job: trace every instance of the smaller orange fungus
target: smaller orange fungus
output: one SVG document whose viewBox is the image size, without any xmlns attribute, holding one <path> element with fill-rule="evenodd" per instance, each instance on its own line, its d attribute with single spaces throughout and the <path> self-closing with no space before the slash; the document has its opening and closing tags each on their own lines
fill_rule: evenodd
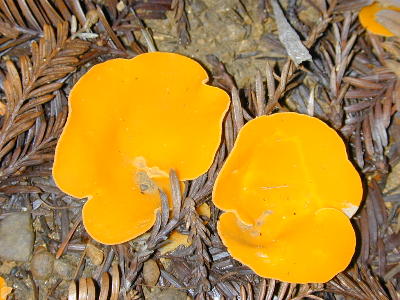
<svg viewBox="0 0 400 300">
<path fill-rule="evenodd" d="M 116 244 L 128 241 L 147 231 L 155 222 L 155 212 L 160 206 L 159 188 L 168 194 L 170 190 L 168 176 L 169 170 L 174 169 L 181 180 L 193 179 L 206 172 L 212 163 L 220 142 L 223 118 L 230 105 L 229 97 L 223 90 L 205 84 L 208 79 L 206 71 L 194 60 L 180 55 L 171 53 L 154 52 L 140 55 L 132 59 L 113 59 L 95 66 L 86 73 L 73 88 L 69 96 L 69 114 L 66 125 L 57 145 L 53 170 L 53 177 L 59 188 L 68 194 L 78 198 L 89 197 L 82 210 L 84 226 L 91 237 L 104 244 Z"/>
<path fill-rule="evenodd" d="M 384 15 L 380 16 L 380 14 L 387 12 L 400 12 L 400 7 L 392 6 L 384 6 L 382 3 L 375 2 L 370 5 L 362 8 L 359 13 L 359 20 L 363 27 L 367 29 L 371 33 L 387 37 L 390 37 L 396 35 L 389 28 L 380 22 L 378 16 L 382 18 Z M 385 23 L 387 22 L 382 22 Z"/>
<path fill-rule="evenodd" d="M 348 159 L 344 142 L 335 131 L 319 119 L 295 113 L 280 113 L 269 116 L 259 117 L 247 123 L 240 131 L 232 151 L 228 157 L 217 178 L 213 192 L 213 203 L 224 212 L 218 222 L 218 231 L 222 240 L 233 257 L 249 266 L 259 275 L 293 283 L 326 282 L 347 267 L 352 257 L 355 247 L 355 235 L 349 219 L 356 211 L 362 198 L 362 185 L 359 175 Z"/>
<path fill-rule="evenodd" d="M 0 277 L 0 300 L 6 300 L 8 295 L 12 292 L 12 288 L 7 286 L 7 284 L 4 278 Z"/>
</svg>

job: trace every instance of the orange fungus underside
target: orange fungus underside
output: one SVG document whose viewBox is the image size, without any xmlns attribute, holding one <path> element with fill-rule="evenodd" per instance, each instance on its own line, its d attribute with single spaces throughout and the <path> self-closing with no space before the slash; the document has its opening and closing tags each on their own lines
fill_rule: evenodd
<svg viewBox="0 0 400 300">
<path fill-rule="evenodd" d="M 268 116 L 259 117 L 247 123 L 240 131 L 232 151 L 218 175 L 213 192 L 213 201 L 217 207 L 225 211 L 218 222 L 218 232 L 232 256 L 250 267 L 261 276 L 295 283 L 326 282 L 347 267 L 353 255 L 356 241 L 354 232 L 349 219 L 356 211 L 362 198 L 362 185 L 359 175 L 348 159 L 344 143 L 337 133 L 323 122 L 315 118 L 295 113 L 281 113 Z"/>
<path fill-rule="evenodd" d="M 205 84 L 208 80 L 207 73 L 196 61 L 183 56 L 170 53 L 155 52 L 140 55 L 132 59 L 115 59 L 96 65 L 85 74 L 74 87 L 69 96 L 69 107 L 70 111 L 65 128 L 57 145 L 53 173 L 56 184 L 66 193 L 78 198 L 89 197 L 83 209 L 83 222 L 88 233 L 96 240 L 105 244 L 116 244 L 128 241 L 147 231 L 155 222 L 155 211 L 160 207 L 159 188 L 169 193 L 168 171 L 174 169 L 181 180 L 193 179 L 206 172 L 211 165 L 220 142 L 223 118 L 230 104 L 229 96 L 222 90 Z"/>
<path fill-rule="evenodd" d="M 362 26 L 372 33 L 375 34 L 387 37 L 390 37 L 395 35 L 387 28 L 378 22 L 376 14 L 383 10 L 389 10 L 400 11 L 400 7 L 390 6 L 384 6 L 378 2 L 375 2 L 368 6 L 362 8 L 359 13 L 359 19 Z"/>
</svg>

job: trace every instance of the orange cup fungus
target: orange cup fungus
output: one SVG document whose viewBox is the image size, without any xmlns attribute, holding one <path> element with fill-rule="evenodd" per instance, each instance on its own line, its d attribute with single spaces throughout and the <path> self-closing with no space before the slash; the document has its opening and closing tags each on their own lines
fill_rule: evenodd
<svg viewBox="0 0 400 300">
<path fill-rule="evenodd" d="M 223 90 L 204 84 L 209 80 L 206 71 L 194 60 L 177 54 L 154 52 L 137 56 L 132 59 L 113 59 L 93 67 L 81 78 L 71 91 L 69 98 L 69 114 L 66 125 L 57 145 L 53 170 L 53 176 L 56 183 L 61 190 L 70 195 L 78 198 L 89 197 L 82 210 L 84 226 L 91 237 L 104 244 L 116 244 L 128 241 L 147 231 L 154 224 L 156 211 L 160 206 L 159 188 L 168 193 L 169 189 L 168 171 L 173 168 L 182 180 L 193 179 L 206 172 L 212 163 L 220 142 L 223 118 L 230 105 L 229 97 Z"/>
<path fill-rule="evenodd" d="M 6 300 L 8 295 L 12 292 L 12 288 L 7 286 L 7 284 L 4 278 L 0 277 L 0 300 Z"/>
<path fill-rule="evenodd" d="M 390 31 L 390 28 L 388 28 L 379 22 L 378 16 L 383 17 L 382 13 L 388 12 L 389 14 L 393 12 L 400 12 L 400 7 L 392 6 L 386 6 L 380 3 L 375 2 L 370 5 L 364 7 L 360 10 L 359 15 L 359 20 L 362 26 L 367 29 L 371 33 L 387 37 L 391 37 L 396 35 Z"/>
<path fill-rule="evenodd" d="M 356 241 L 355 234 L 349 219 L 356 211 L 362 198 L 363 189 L 359 175 L 348 159 L 344 143 L 337 133 L 323 122 L 315 118 L 295 113 L 279 113 L 274 115 L 259 117 L 247 123 L 240 131 L 233 149 L 218 175 L 213 192 L 213 201 L 216 206 L 226 212 L 221 215 L 217 226 L 220 237 L 233 257 L 251 268 L 260 276 L 296 283 L 326 282 L 347 267 L 354 253 Z"/>
</svg>

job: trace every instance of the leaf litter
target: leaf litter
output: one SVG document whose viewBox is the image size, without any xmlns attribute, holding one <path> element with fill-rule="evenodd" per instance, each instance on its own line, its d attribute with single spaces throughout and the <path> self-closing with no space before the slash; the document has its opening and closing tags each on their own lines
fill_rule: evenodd
<svg viewBox="0 0 400 300">
<path fill-rule="evenodd" d="M 1 1 L 0 62 L 1 113 L 0 124 L 0 221 L 13 212 L 29 211 L 32 216 L 36 251 L 44 246 L 57 263 L 57 272 L 47 280 L 35 279 L 30 270 L 30 264 L 0 260 L 1 275 L 12 290 L 7 299 L 71 299 L 153 299 L 164 293 L 172 297 L 202 299 L 399 299 L 400 254 L 399 231 L 399 186 L 393 175 L 400 161 L 400 130 L 398 65 L 400 61 L 400 42 L 398 37 L 384 39 L 365 32 L 356 19 L 358 10 L 372 1 L 319 0 L 279 1 L 285 18 L 313 59 L 300 64 L 294 62 L 275 20 L 272 1 L 199 0 L 71 1 L 48 2 Z M 116 57 L 131 57 L 153 49 L 181 53 L 197 59 L 209 70 L 213 84 L 223 88 L 232 95 L 232 107 L 225 120 L 223 141 L 212 166 L 207 173 L 185 184 L 185 191 L 181 191 L 179 180 L 174 172 L 170 173 L 173 207 L 169 207 L 167 196 L 162 194 L 162 208 L 151 231 L 128 243 L 114 246 L 104 246 L 92 241 L 81 225 L 80 211 L 84 200 L 71 198 L 58 190 L 51 178 L 51 170 L 54 148 L 67 117 L 67 96 L 74 83 L 94 64 Z M 216 233 L 216 222 L 220 213 L 210 202 L 214 181 L 242 125 L 257 116 L 282 111 L 296 111 L 313 115 L 327 122 L 341 133 L 347 144 L 350 156 L 362 174 L 365 182 L 365 201 L 353 221 L 358 234 L 359 250 L 350 267 L 326 284 L 295 285 L 258 277 L 251 270 L 232 259 Z M 174 230 L 188 235 L 192 243 L 163 254 L 159 251 Z M 211 207 L 211 216 L 206 219 L 195 210 L 205 202 Z M 152 277 L 143 273 L 151 269 Z"/>
</svg>

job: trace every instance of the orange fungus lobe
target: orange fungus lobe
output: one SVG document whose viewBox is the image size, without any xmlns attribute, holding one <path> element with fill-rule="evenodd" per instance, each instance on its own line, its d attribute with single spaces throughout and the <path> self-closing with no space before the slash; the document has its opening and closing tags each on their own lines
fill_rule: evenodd
<svg viewBox="0 0 400 300">
<path fill-rule="evenodd" d="M 360 10 L 359 15 L 359 19 L 362 26 L 367 29 L 371 33 L 387 37 L 391 37 L 395 35 L 390 29 L 381 24 L 378 20 L 377 15 L 382 12 L 387 10 L 390 11 L 395 11 L 400 12 L 400 7 L 390 6 L 385 6 L 379 3 L 380 2 L 376 2 L 364 7 Z"/>
<path fill-rule="evenodd" d="M 12 292 L 12 288 L 7 286 L 7 284 L 3 277 L 0 277 L 0 300 L 6 300 L 8 295 Z"/>
<path fill-rule="evenodd" d="M 140 55 L 132 59 L 113 59 L 95 66 L 86 73 L 73 88 L 69 97 L 69 114 L 66 125 L 57 145 L 53 173 L 56 184 L 66 193 L 78 198 L 89 197 L 83 209 L 83 222 L 88 233 L 96 240 L 105 244 L 115 244 L 125 242 L 147 231 L 155 222 L 155 212 L 160 206 L 159 189 L 169 192 L 168 170 L 174 169 L 181 180 L 194 179 L 207 171 L 213 160 L 220 143 L 223 117 L 229 106 L 229 97 L 223 90 L 205 84 L 208 79 L 206 72 L 198 63 L 184 56 L 168 53 L 155 52 Z"/>
</svg>

